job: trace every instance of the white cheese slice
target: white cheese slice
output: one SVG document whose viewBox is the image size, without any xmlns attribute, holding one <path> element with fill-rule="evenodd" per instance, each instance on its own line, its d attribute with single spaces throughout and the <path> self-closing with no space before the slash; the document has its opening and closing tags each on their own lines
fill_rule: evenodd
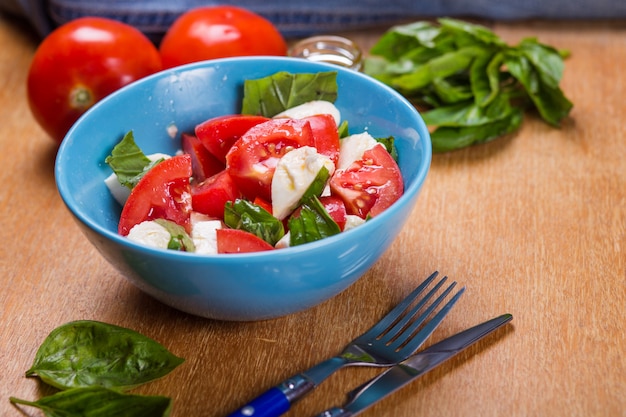
<svg viewBox="0 0 626 417">
<path fill-rule="evenodd" d="M 324 165 L 332 176 L 335 169 L 333 162 L 327 156 L 319 154 L 314 147 L 305 146 L 293 150 L 287 153 L 279 160 L 275 170 L 271 186 L 272 208 L 272 214 L 277 218 L 282 220 L 296 208 L 298 203 L 306 191 L 313 182 Z"/>
<path fill-rule="evenodd" d="M 289 231 L 275 244 L 275 248 L 277 249 L 280 249 L 290 247 L 290 232 Z"/>
<path fill-rule="evenodd" d="M 334 119 L 338 127 L 342 118 L 339 110 L 333 103 L 322 100 L 314 100 L 288 109 L 274 116 L 274 118 L 284 118 L 301 119 L 307 117 L 324 114 L 330 114 Z"/>
<path fill-rule="evenodd" d="M 131 190 L 127 187 L 121 184 L 118 179 L 116 174 L 113 173 L 104 180 L 105 184 L 114 198 L 119 204 L 123 206 L 128 198 Z M 166 154 L 160 153 L 154 153 L 156 154 L 147 155 L 148 159 L 149 159 L 153 162 L 160 159 L 167 159 L 172 156 Z"/>
<path fill-rule="evenodd" d="M 192 225 L 191 236 L 195 246 L 195 253 L 202 254 L 217 254 L 217 230 L 222 228 L 222 221 L 213 219 L 208 220 L 200 219 L 202 220 L 195 219 L 192 212 L 191 225 Z"/>
<path fill-rule="evenodd" d="M 123 206 L 128 198 L 131 191 L 128 187 L 124 186 L 120 183 L 116 174 L 112 172 L 104 181 L 111 194 L 118 203 Z"/>
<path fill-rule="evenodd" d="M 339 157 L 337 167 L 338 170 L 342 170 L 347 168 L 354 162 L 362 159 L 364 152 L 376 146 L 378 143 L 368 132 L 362 132 L 364 133 L 355 134 L 348 136 L 342 139 L 341 142 Z"/>
<path fill-rule="evenodd" d="M 171 238 L 169 231 L 164 227 L 154 221 L 145 221 L 134 226 L 128 233 L 127 238 L 135 242 L 145 245 L 165 249 L 167 249 Z"/>
<path fill-rule="evenodd" d="M 356 215 L 346 215 L 346 222 L 344 227 L 344 231 L 346 231 L 362 225 L 366 220 Z"/>
</svg>

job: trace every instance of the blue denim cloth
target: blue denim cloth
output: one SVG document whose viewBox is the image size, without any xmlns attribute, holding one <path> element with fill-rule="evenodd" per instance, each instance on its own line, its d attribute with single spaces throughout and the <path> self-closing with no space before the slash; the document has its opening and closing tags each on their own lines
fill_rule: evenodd
<svg viewBox="0 0 626 417">
<path fill-rule="evenodd" d="M 613 19 L 626 17 L 626 1 L 622 0 L 325 0 L 304 1 L 300 0 L 229 0 L 223 1 L 197 0 L 0 0 L 0 9 L 21 13 L 30 20 L 36 30 L 43 36 L 58 25 L 86 15 L 111 17 L 137 27 L 153 39 L 158 39 L 178 16 L 184 11 L 194 7 L 221 4 L 230 4 L 250 9 L 272 21 L 287 38 L 351 30 L 376 25 L 391 24 L 410 19 L 429 18 L 438 16 L 483 18 L 497 20 L 508 20 L 533 18 L 554 19 Z"/>
</svg>

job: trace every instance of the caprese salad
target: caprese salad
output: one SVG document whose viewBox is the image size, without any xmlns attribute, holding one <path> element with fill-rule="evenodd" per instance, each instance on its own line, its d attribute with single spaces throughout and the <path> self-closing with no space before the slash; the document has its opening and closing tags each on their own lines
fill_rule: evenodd
<svg viewBox="0 0 626 417">
<path fill-rule="evenodd" d="M 145 155 L 135 142 L 132 131 L 126 134 L 105 160 L 114 172 L 104 181 L 115 199 L 123 206 L 117 232 L 132 240 L 155 247 L 207 254 L 265 251 L 303 244 L 337 234 L 359 225 L 382 212 L 403 194 L 403 178 L 394 157 L 393 138 L 373 138 L 367 131 L 349 134 L 347 121 L 342 120 L 340 110 L 333 104 L 337 89 L 336 72 L 312 74 L 278 73 L 264 79 L 245 81 L 242 113 L 213 117 L 196 125 L 194 132 L 181 133 L 181 151 L 173 155 L 158 154 Z M 292 98 L 286 104 L 276 98 L 277 94 Z"/>
</svg>

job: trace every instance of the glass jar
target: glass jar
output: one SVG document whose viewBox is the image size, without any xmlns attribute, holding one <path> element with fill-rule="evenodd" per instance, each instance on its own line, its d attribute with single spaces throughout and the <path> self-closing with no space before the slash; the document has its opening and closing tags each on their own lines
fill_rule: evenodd
<svg viewBox="0 0 626 417">
<path fill-rule="evenodd" d="M 288 54 L 293 57 L 302 58 L 312 61 L 329 63 L 349 68 L 359 72 L 362 66 L 362 53 L 358 45 L 349 39 L 342 37 L 341 36 L 316 36 L 307 38 L 300 41 L 293 45 L 289 50 Z"/>
</svg>

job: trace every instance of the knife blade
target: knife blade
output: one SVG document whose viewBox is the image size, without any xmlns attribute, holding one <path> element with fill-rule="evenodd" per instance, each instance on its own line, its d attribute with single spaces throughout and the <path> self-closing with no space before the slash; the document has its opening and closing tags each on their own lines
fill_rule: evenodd
<svg viewBox="0 0 626 417">
<path fill-rule="evenodd" d="M 402 362 L 390 368 L 348 394 L 348 402 L 342 407 L 333 407 L 317 415 L 316 417 L 349 417 L 357 415 L 375 403 L 395 392 L 417 378 L 421 376 L 467 348 L 513 319 L 512 314 L 503 314 L 459 333 L 433 345 Z"/>
</svg>

